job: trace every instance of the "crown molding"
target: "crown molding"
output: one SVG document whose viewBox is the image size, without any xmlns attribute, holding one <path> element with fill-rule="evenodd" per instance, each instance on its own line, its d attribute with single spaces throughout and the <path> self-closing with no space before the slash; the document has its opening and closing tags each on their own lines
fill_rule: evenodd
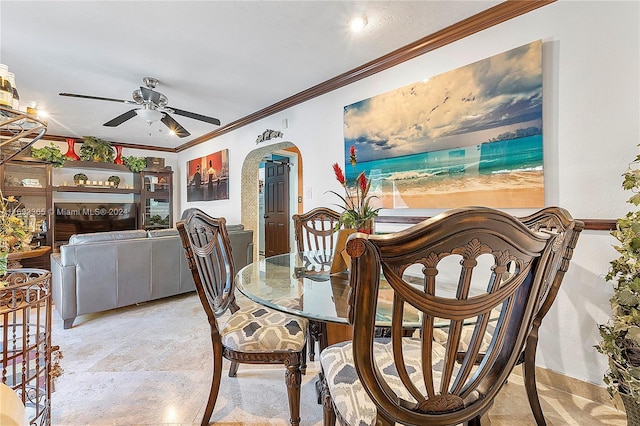
<svg viewBox="0 0 640 426">
<path fill-rule="evenodd" d="M 114 141 L 107 141 L 113 146 L 118 145 L 125 148 L 156 151 L 176 153 L 176 148 L 161 147 L 152 145 L 142 145 L 126 143 Z M 62 142 L 66 142 L 67 139 L 75 139 L 78 143 L 82 143 L 83 141 L 82 137 L 75 137 L 45 134 L 41 139 L 41 141 Z M 3 131 L 0 135 L 3 136 L 11 136 L 11 134 Z"/>
<path fill-rule="evenodd" d="M 259 120 L 365 78 L 419 56 L 437 49 L 481 31 L 552 3 L 558 0 L 508 0 L 493 7 L 407 45 L 381 57 L 296 94 L 258 111 L 223 126 L 213 131 L 179 146 L 174 151 L 179 152 L 238 129 Z"/>
</svg>

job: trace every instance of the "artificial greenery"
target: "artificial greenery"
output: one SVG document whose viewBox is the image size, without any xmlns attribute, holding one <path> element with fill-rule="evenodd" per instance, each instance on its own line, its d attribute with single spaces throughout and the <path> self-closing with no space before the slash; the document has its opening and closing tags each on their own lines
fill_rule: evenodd
<svg viewBox="0 0 640 426">
<path fill-rule="evenodd" d="M 610 301 L 612 309 L 612 319 L 606 324 L 599 325 L 602 341 L 596 348 L 601 353 L 609 356 L 609 368 L 604 379 L 610 394 L 621 393 L 630 395 L 636 402 L 640 402 L 640 211 L 630 211 L 624 217 L 617 220 L 617 228 L 610 233 L 620 242 L 614 247 L 621 256 L 610 262 L 610 268 L 605 278 L 609 281 L 614 281 L 614 294 Z M 639 154 L 624 175 L 622 187 L 626 190 L 631 190 L 635 194 L 627 201 L 637 207 L 640 203 L 640 156 Z"/>
<path fill-rule="evenodd" d="M 50 162 L 52 166 L 57 168 L 62 167 L 65 161 L 65 158 L 59 147 L 52 143 L 50 145 L 39 148 L 32 148 L 31 153 L 32 157 L 44 160 Z"/>
<path fill-rule="evenodd" d="M 143 170 L 146 166 L 146 157 L 124 156 L 122 158 L 126 166 L 133 172 L 139 172 Z"/>
<path fill-rule="evenodd" d="M 115 151 L 109 142 L 90 136 L 84 136 L 79 156 L 84 161 L 89 161 L 109 163 L 113 163 L 115 155 Z"/>
<path fill-rule="evenodd" d="M 87 175 L 83 173 L 78 173 L 73 176 L 73 179 L 76 184 L 77 183 L 80 181 L 82 181 L 86 182 L 88 179 Z"/>
<path fill-rule="evenodd" d="M 108 182 L 113 182 L 115 187 L 119 187 L 118 186 L 121 180 L 120 177 L 113 175 L 108 177 Z"/>
</svg>

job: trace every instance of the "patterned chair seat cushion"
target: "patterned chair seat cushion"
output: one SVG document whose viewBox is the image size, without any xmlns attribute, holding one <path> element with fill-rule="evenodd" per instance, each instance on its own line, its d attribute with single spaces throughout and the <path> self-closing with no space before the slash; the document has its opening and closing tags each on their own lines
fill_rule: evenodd
<svg viewBox="0 0 640 426">
<path fill-rule="evenodd" d="M 290 315 L 255 304 L 250 304 L 243 307 L 231 315 L 220 331 L 223 345 L 238 352 L 251 353 L 282 351 L 301 351 L 305 344 L 305 332 L 309 321 L 305 319 Z"/>
<path fill-rule="evenodd" d="M 326 348 L 320 355 L 320 360 L 327 384 L 337 413 L 349 425 L 356 426 L 374 425 L 376 418 L 376 406 L 371 400 L 361 384 L 354 366 L 352 342 L 343 342 Z M 416 401 L 401 383 L 393 359 L 392 346 L 389 339 L 377 339 L 374 345 L 374 357 L 377 362 L 378 368 L 398 397 L 411 401 Z M 415 338 L 403 338 L 403 351 L 408 373 L 411 380 L 424 395 L 426 394 L 420 361 L 420 340 Z M 438 372 L 441 366 L 445 352 L 444 347 L 434 342 L 433 348 L 434 376 L 435 388 L 439 388 L 440 379 Z M 471 403 L 479 396 L 474 393 L 465 400 L 465 404 Z"/>
</svg>

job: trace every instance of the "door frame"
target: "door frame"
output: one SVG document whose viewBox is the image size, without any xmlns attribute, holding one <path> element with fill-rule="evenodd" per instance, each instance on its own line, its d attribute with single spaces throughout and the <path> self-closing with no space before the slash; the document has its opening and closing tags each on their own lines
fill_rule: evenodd
<svg viewBox="0 0 640 426">
<path fill-rule="evenodd" d="M 288 156 L 292 165 L 290 171 L 290 195 L 289 199 L 290 213 L 299 212 L 297 199 L 298 193 L 298 172 L 302 158 L 294 152 L 282 151 L 286 148 L 298 148 L 292 142 L 286 141 L 257 148 L 247 154 L 243 163 L 241 174 L 242 178 L 241 187 L 241 222 L 245 228 L 254 231 L 253 242 L 254 254 L 254 260 L 259 259 L 259 241 L 264 232 L 260 225 L 259 214 L 258 172 L 261 163 L 265 157 L 269 157 L 274 153 L 280 156 Z M 295 247 L 295 238 L 293 226 L 290 226 L 289 238 L 290 240 L 290 247 Z"/>
</svg>

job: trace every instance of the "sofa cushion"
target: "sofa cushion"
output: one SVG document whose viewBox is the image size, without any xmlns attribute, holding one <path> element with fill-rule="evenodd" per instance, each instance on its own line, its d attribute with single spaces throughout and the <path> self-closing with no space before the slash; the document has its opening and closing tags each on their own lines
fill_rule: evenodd
<svg viewBox="0 0 640 426">
<path fill-rule="evenodd" d="M 127 230 L 125 231 L 113 231 L 92 233 L 80 234 L 75 234 L 70 237 L 69 245 L 91 243 L 105 241 L 109 241 L 124 240 L 140 238 L 146 238 L 146 231 L 142 230 Z"/>
<path fill-rule="evenodd" d="M 172 236 L 176 236 L 180 234 L 176 228 L 168 228 L 166 229 L 149 230 L 146 235 L 150 238 L 157 237 Z"/>
<path fill-rule="evenodd" d="M 243 231 L 244 229 L 244 225 L 240 224 L 236 224 L 234 225 L 227 225 L 227 230 L 228 232 L 232 232 Z"/>
</svg>

